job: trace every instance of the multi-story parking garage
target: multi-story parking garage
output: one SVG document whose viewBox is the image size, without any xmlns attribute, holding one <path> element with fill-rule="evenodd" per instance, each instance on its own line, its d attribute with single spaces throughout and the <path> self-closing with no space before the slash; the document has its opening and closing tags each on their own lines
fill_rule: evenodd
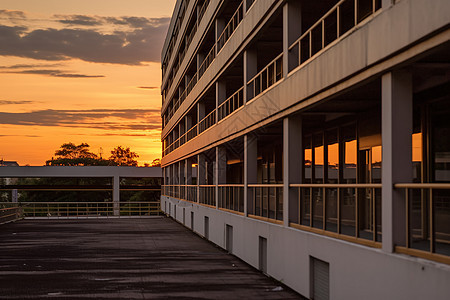
<svg viewBox="0 0 450 300">
<path fill-rule="evenodd" d="M 294 289 L 304 296 L 315 299 L 448 299 L 450 295 L 450 64 L 450 2 L 446 0 L 294 0 L 177 0 L 162 54 L 163 175 L 164 183 L 161 207 L 165 212 L 201 235 Z"/>
</svg>

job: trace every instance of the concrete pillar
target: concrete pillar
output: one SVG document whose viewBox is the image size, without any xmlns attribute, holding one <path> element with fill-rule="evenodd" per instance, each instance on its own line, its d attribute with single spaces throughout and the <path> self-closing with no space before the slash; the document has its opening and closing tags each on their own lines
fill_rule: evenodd
<svg viewBox="0 0 450 300">
<path fill-rule="evenodd" d="M 225 20 L 220 18 L 216 18 L 215 23 L 215 39 L 217 42 L 222 33 L 226 25 Z M 219 51 L 219 49 L 217 46 L 215 50 L 216 52 L 216 56 Z"/>
<path fill-rule="evenodd" d="M 186 115 L 185 120 L 185 130 L 186 132 L 190 129 L 192 128 L 192 116 L 188 115 Z"/>
<path fill-rule="evenodd" d="M 198 53 L 197 56 L 197 72 L 199 71 L 200 67 L 202 64 L 205 58 L 205 54 L 201 53 Z"/>
<path fill-rule="evenodd" d="M 183 160 L 179 162 L 180 185 L 185 185 L 186 183 L 185 171 L 186 167 L 185 164 L 185 160 Z"/>
<path fill-rule="evenodd" d="M 302 32 L 301 29 L 301 1 L 291 1 L 286 2 L 283 7 L 283 77 L 285 78 L 290 71 L 295 68 L 296 65 L 298 65 L 298 51 L 294 51 L 293 53 L 289 53 L 289 46 L 293 43 L 300 37 Z"/>
<path fill-rule="evenodd" d="M 257 138 L 250 134 L 246 134 L 248 135 L 244 135 L 244 212 L 245 216 L 248 216 L 249 212 L 253 213 L 253 205 L 252 201 L 253 197 L 253 194 L 248 187 L 248 184 L 257 183 Z"/>
<path fill-rule="evenodd" d="M 113 215 L 116 216 L 120 216 L 120 177 L 117 175 L 116 174 L 113 178 Z"/>
<path fill-rule="evenodd" d="M 226 83 L 225 81 L 221 81 L 217 80 L 215 86 L 216 84 L 216 123 L 218 123 L 219 119 L 219 113 L 218 108 L 226 99 Z"/>
<path fill-rule="evenodd" d="M 289 184 L 294 183 L 302 183 L 302 165 L 303 161 L 302 140 L 302 123 L 300 117 L 287 117 L 283 119 L 283 220 L 284 226 L 288 227 L 290 222 L 298 222 L 298 188 L 289 188 Z"/>
<path fill-rule="evenodd" d="M 243 91 L 244 99 L 244 104 L 249 100 L 254 97 L 253 92 L 253 91 L 248 89 L 247 85 L 248 81 L 252 79 L 257 73 L 257 54 L 255 50 L 253 49 L 248 49 L 244 51 L 243 64 L 245 65 L 243 66 L 244 72 L 243 76 L 244 80 L 244 87 Z"/>
<path fill-rule="evenodd" d="M 219 185 L 221 184 L 225 184 L 227 183 L 226 178 L 226 164 L 227 160 L 226 155 L 226 148 L 222 146 L 217 146 L 215 150 L 216 150 L 215 162 L 214 167 L 214 182 L 215 186 L 216 206 L 218 209 L 219 199 Z"/>
<path fill-rule="evenodd" d="M 198 123 L 206 116 L 205 113 L 205 104 L 201 102 L 198 102 L 197 107 L 197 123 Z"/>
<path fill-rule="evenodd" d="M 190 82 L 192 78 L 192 76 L 191 75 L 187 75 L 183 78 L 185 78 L 185 85 L 186 89 L 187 87 Z"/>
<path fill-rule="evenodd" d="M 405 183 L 412 182 L 412 142 L 411 137 L 412 133 L 413 119 L 412 77 L 410 72 L 402 71 L 393 71 L 382 76 L 382 249 L 387 252 L 393 252 L 395 245 L 405 245 L 406 233 L 406 216 L 404 191 L 399 189 L 394 189 L 394 183 Z"/>
<path fill-rule="evenodd" d="M 198 162 L 197 169 L 197 202 L 199 202 L 200 196 L 200 190 L 199 185 L 205 185 L 206 183 L 206 162 L 205 155 L 203 154 L 198 154 L 197 158 Z"/>
<path fill-rule="evenodd" d="M 185 160 L 185 166 L 184 170 L 185 174 L 185 184 L 188 185 L 192 185 L 192 162 L 189 158 Z"/>
</svg>

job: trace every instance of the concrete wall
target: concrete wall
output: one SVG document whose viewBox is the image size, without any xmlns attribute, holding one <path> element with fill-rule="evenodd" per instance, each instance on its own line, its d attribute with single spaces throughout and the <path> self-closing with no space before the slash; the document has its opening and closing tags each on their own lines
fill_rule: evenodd
<svg viewBox="0 0 450 300">
<path fill-rule="evenodd" d="M 450 266 L 422 259 L 400 254 L 387 253 L 379 249 L 364 246 L 320 235 L 257 220 L 211 208 L 162 196 L 161 201 L 161 208 L 173 218 L 176 212 L 176 221 L 183 223 L 183 207 L 185 212 L 185 226 L 191 228 L 191 212 L 194 212 L 194 232 L 204 237 L 204 216 L 209 217 L 209 240 L 225 249 L 225 227 L 230 224 L 233 228 L 233 248 L 232 253 L 251 265 L 258 269 L 259 236 L 267 239 L 268 262 L 267 273 L 271 276 L 287 285 L 306 297 L 310 297 L 310 256 L 320 259 L 330 264 L 330 299 L 450 299 Z M 171 209 L 169 213 L 169 202 Z"/>
</svg>

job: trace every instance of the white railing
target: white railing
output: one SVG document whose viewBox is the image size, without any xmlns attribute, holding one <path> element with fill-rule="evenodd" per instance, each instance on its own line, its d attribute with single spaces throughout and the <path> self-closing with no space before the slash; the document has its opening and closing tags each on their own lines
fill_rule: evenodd
<svg viewBox="0 0 450 300">
<path fill-rule="evenodd" d="M 140 217 L 160 214 L 160 201 L 144 201 L 134 202 L 130 201 L 124 202 L 114 202 L 109 202 L 20 202 L 19 204 L 22 209 L 23 218 L 90 218 L 113 217 Z"/>
</svg>

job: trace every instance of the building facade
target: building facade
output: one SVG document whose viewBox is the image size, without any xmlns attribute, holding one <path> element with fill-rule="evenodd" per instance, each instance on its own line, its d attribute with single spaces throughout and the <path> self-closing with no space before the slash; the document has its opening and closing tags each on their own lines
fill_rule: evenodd
<svg viewBox="0 0 450 300">
<path fill-rule="evenodd" d="M 162 54 L 163 186 L 161 206 L 165 212 L 197 233 L 311 299 L 450 299 L 450 2 L 446 0 L 252 0 L 177 0 Z"/>
</svg>

